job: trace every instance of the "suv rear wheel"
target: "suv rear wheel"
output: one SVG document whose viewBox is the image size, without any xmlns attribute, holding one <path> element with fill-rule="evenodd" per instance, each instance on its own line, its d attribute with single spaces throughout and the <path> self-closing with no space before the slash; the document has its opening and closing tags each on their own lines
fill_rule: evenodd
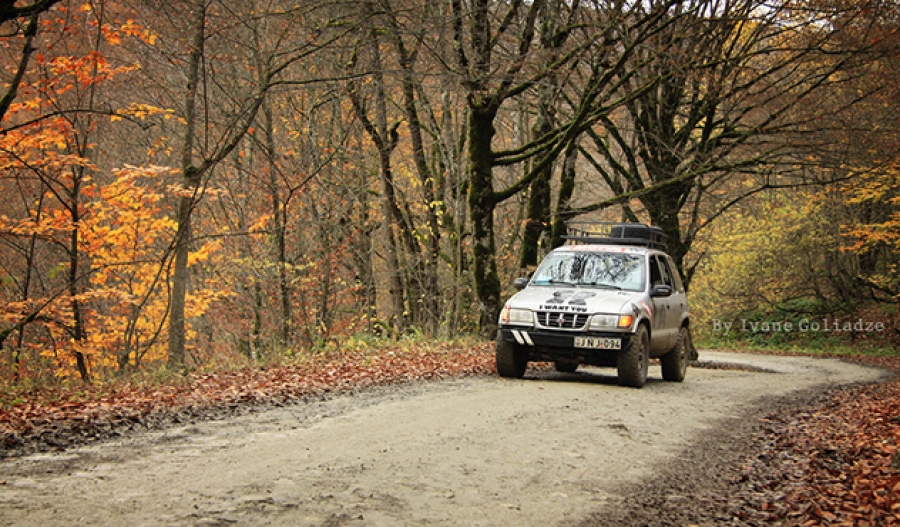
<svg viewBox="0 0 900 527">
<path fill-rule="evenodd" d="M 689 332 L 687 326 L 682 326 L 679 332 L 678 339 L 674 349 L 660 358 L 663 379 L 667 381 L 682 382 L 685 377 L 689 360 L 688 352 L 689 342 Z"/>
<path fill-rule="evenodd" d="M 567 373 L 574 373 L 578 369 L 579 363 L 570 361 L 554 361 L 554 367 L 558 372 Z"/>
<path fill-rule="evenodd" d="M 527 359 L 525 353 L 521 350 L 513 343 L 505 341 L 502 336 L 498 335 L 496 346 L 495 360 L 497 372 L 501 377 L 512 378 L 522 378 L 527 368 Z"/>
<path fill-rule="evenodd" d="M 617 357 L 618 384 L 638 388 L 643 387 L 646 381 L 649 367 L 649 337 L 647 331 L 646 326 L 640 325 L 628 349 L 620 352 Z"/>
</svg>

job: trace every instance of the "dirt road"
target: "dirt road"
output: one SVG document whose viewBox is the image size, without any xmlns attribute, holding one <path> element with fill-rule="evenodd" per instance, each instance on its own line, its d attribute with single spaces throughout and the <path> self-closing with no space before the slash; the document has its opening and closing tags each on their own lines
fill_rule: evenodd
<svg viewBox="0 0 900 527">
<path fill-rule="evenodd" d="M 0 526 L 100 525 L 483 526 L 533 526 L 576 525 L 621 499 L 616 489 L 654 477 L 654 470 L 680 454 L 720 423 L 760 405 L 766 396 L 781 396 L 818 386 L 876 380 L 882 372 L 834 360 L 705 352 L 702 361 L 741 365 L 745 370 L 692 368 L 683 384 L 661 382 L 659 367 L 651 367 L 651 379 L 642 390 L 617 387 L 613 370 L 583 369 L 576 374 L 534 373 L 521 382 L 482 377 L 373 390 L 359 395 L 266 411 L 219 422 L 207 422 L 124 438 L 64 452 L 0 461 Z"/>
</svg>

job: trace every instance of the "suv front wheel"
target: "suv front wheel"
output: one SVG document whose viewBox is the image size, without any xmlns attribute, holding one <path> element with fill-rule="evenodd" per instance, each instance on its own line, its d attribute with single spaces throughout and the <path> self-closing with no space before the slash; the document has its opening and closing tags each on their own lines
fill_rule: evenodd
<svg viewBox="0 0 900 527">
<path fill-rule="evenodd" d="M 649 336 L 645 325 L 640 325 L 630 345 L 626 350 L 619 352 L 617 359 L 618 384 L 638 388 L 643 387 L 647 379 L 649 364 Z"/>
<path fill-rule="evenodd" d="M 496 351 L 495 360 L 497 372 L 501 377 L 510 378 L 522 378 L 527 368 L 527 358 L 524 352 L 517 347 L 514 343 L 504 340 L 502 336 L 498 334 L 496 345 Z"/>
</svg>

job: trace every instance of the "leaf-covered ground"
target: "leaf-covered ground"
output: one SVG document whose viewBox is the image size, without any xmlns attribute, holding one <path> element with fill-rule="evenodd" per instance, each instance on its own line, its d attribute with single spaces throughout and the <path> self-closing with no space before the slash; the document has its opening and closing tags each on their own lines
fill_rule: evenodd
<svg viewBox="0 0 900 527">
<path fill-rule="evenodd" d="M 758 490 L 758 499 L 752 504 L 753 513 L 746 516 L 748 524 L 783 523 L 806 525 L 842 525 L 863 526 L 900 525 L 900 395 L 900 380 L 895 379 L 890 382 L 834 389 L 814 404 L 803 408 L 786 410 L 768 417 L 772 422 L 768 432 L 768 445 L 755 459 L 747 460 L 737 481 Z M 900 371 L 900 357 L 868 358 L 865 362 Z"/>
<path fill-rule="evenodd" d="M 441 345 L 348 351 L 312 357 L 296 364 L 265 368 L 250 368 L 226 373 L 194 374 L 177 382 L 138 385 L 119 382 L 103 386 L 87 387 L 79 391 L 45 390 L 20 393 L 0 401 L 0 457 L 50 450 L 167 424 L 214 417 L 392 383 L 490 373 L 494 371 L 491 345 Z M 833 389 L 810 401 L 787 406 L 763 415 L 754 438 L 747 438 L 746 451 L 739 452 L 740 466 L 720 467 L 731 476 L 716 503 L 724 509 L 719 516 L 739 525 L 900 525 L 900 379 L 884 383 Z M 865 360 L 900 372 L 900 357 Z M 702 499 L 686 499 L 678 506 L 684 509 L 701 506 Z M 662 518 L 661 511 L 644 510 L 648 517 Z M 643 503 L 641 508 L 652 509 L 653 503 Z"/>
<path fill-rule="evenodd" d="M 310 355 L 293 364 L 260 368 L 246 368 L 236 371 L 199 374 L 195 373 L 184 379 L 172 378 L 170 383 L 134 384 L 118 382 L 107 385 L 86 386 L 76 391 L 69 389 L 44 389 L 10 395 L 0 402 L 0 458 L 30 452 L 63 448 L 74 443 L 118 435 L 133 429 L 154 428 L 175 422 L 216 417 L 273 405 L 282 405 L 301 400 L 393 383 L 493 372 L 493 356 L 487 344 L 478 346 L 458 346 L 435 344 L 426 348 L 408 346 L 378 349 L 359 349 L 327 354 Z"/>
</svg>

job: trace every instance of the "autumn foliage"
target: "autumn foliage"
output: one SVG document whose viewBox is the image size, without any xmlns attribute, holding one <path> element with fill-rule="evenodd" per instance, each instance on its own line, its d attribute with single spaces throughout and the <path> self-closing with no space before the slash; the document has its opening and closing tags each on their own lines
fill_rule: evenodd
<svg viewBox="0 0 900 527">
<path fill-rule="evenodd" d="M 883 295 L 897 298 L 900 294 L 900 261 L 896 258 L 883 258 L 884 253 L 895 255 L 900 254 L 900 166 L 895 161 L 887 166 L 869 173 L 848 185 L 846 204 L 861 213 L 858 221 L 848 222 L 843 227 L 843 234 L 849 239 L 843 249 L 853 254 L 859 254 L 869 263 L 863 273 L 863 278 Z"/>
</svg>

